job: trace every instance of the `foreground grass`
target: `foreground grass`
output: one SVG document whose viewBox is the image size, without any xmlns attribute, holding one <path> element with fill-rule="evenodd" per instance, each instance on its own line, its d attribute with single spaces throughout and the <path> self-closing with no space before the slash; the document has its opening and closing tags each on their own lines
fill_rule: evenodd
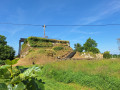
<svg viewBox="0 0 120 90">
<path fill-rule="evenodd" d="M 104 60 L 70 60 L 55 62 L 54 63 L 45 65 L 44 67 L 50 67 L 47 69 L 51 69 L 54 68 L 58 70 L 62 70 L 66 71 L 70 70 L 76 72 L 80 72 L 78 71 L 84 72 L 90 74 L 96 74 L 94 75 L 98 74 L 103 75 L 107 76 L 106 75 L 114 77 L 120 78 L 120 59 L 108 59 Z"/>
<path fill-rule="evenodd" d="M 76 84 L 72 83 L 68 84 L 62 82 L 58 82 L 52 79 L 45 78 L 43 79 L 45 82 L 45 90 L 94 90 L 96 89 L 87 87 L 83 86 L 78 85 L 80 84 Z"/>
<path fill-rule="evenodd" d="M 66 85 L 69 85 L 71 83 L 79 85 L 85 87 L 93 88 L 101 90 L 109 90 L 107 89 L 119 90 L 120 86 L 120 60 L 116 59 L 117 60 L 94 60 L 90 61 L 86 60 L 81 61 L 71 60 L 64 61 L 52 63 L 53 64 L 48 64 L 43 67 L 43 76 L 50 79 L 51 78 L 58 82 L 66 83 Z"/>
<path fill-rule="evenodd" d="M 55 81 L 55 80 L 44 77 L 42 77 L 42 80 L 46 83 L 44 84 L 45 90 L 96 90 L 94 88 L 90 88 L 85 86 L 81 86 L 78 84 L 71 83 L 69 84 L 64 83 Z M 9 81 L 9 79 L 0 79 L 0 83 L 4 83 Z"/>
<path fill-rule="evenodd" d="M 45 82 L 45 90 L 119 90 L 120 86 L 120 60 L 118 59 L 110 59 L 106 60 L 70 60 L 60 61 L 43 65 L 42 67 L 40 66 L 42 68 L 42 72 L 36 73 L 39 76 L 36 78 L 43 79 L 41 80 Z M 1 83 L 7 82 L 10 80 L 8 79 L 2 79 L 1 77 L 0 82 Z M 27 68 L 32 67 L 31 65 L 29 66 L 23 66 L 20 68 Z M 13 69 L 15 70 L 15 66 Z"/>
</svg>

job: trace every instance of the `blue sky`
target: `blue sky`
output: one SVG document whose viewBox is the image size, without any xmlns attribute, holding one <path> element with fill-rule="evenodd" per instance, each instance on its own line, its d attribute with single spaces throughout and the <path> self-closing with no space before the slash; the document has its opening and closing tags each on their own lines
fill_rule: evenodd
<svg viewBox="0 0 120 90">
<path fill-rule="evenodd" d="M 84 25 L 93 24 L 120 24 L 120 0 L 1 0 L 0 5 L 0 22 L 8 22 L 20 24 L 36 24 L 45 25 L 43 24 L 50 25 L 71 25 L 86 24 Z M 82 46 L 84 44 L 86 40 L 90 37 L 95 40 L 98 44 L 98 48 L 99 48 L 101 52 L 108 51 L 109 51 L 113 54 L 117 54 L 119 53 L 117 41 L 117 38 L 120 38 L 120 26 L 107 26 L 103 27 L 97 26 L 91 27 L 93 26 L 83 27 L 85 26 L 73 27 L 55 27 L 50 26 L 46 27 L 46 35 L 50 38 L 65 40 L 69 40 L 72 48 L 74 48 L 74 44 L 79 42 Z M 17 54 L 18 50 L 18 43 L 20 38 L 26 38 L 30 36 L 34 36 L 43 37 L 44 33 L 43 32 L 43 27 L 27 26 L 23 26 L 3 25 L 1 23 L 0 28 L 0 34 L 6 36 L 7 38 L 8 45 L 13 46 L 16 51 Z"/>
</svg>

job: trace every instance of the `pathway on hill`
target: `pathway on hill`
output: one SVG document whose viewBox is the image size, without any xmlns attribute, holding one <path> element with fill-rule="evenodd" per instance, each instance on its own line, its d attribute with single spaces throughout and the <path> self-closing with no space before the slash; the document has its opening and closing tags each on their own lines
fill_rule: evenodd
<svg viewBox="0 0 120 90">
<path fill-rule="evenodd" d="M 65 58 L 72 58 L 76 53 L 77 52 L 72 52 Z"/>
<path fill-rule="evenodd" d="M 72 58 L 76 53 L 77 52 L 72 51 L 74 52 L 72 52 L 69 54 L 64 58 L 63 58 L 59 60 L 64 60 Z"/>
</svg>

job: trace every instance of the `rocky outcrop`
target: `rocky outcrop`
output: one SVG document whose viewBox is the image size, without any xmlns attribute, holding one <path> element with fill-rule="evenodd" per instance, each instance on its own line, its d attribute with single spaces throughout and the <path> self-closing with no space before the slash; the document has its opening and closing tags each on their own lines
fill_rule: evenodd
<svg viewBox="0 0 120 90">
<path fill-rule="evenodd" d="M 85 52 L 79 53 L 81 52 L 76 52 L 76 53 L 73 58 L 74 59 L 102 59 L 103 58 L 103 54 L 99 53 L 98 54 L 94 54 L 90 52 L 91 53 L 87 52 Z"/>
</svg>

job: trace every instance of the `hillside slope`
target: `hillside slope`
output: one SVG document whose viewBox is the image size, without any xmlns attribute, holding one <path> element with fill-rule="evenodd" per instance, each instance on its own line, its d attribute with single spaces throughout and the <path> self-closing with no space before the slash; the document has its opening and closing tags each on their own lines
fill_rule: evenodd
<svg viewBox="0 0 120 90">
<path fill-rule="evenodd" d="M 57 60 L 58 59 L 62 59 L 66 57 L 73 51 L 71 47 L 69 45 L 69 41 L 57 40 L 51 39 L 47 39 L 36 37 L 29 37 L 24 43 L 22 46 L 22 49 L 20 55 L 20 59 L 16 65 L 16 66 L 19 65 L 26 65 L 39 64 L 43 64 L 53 62 Z"/>
</svg>

